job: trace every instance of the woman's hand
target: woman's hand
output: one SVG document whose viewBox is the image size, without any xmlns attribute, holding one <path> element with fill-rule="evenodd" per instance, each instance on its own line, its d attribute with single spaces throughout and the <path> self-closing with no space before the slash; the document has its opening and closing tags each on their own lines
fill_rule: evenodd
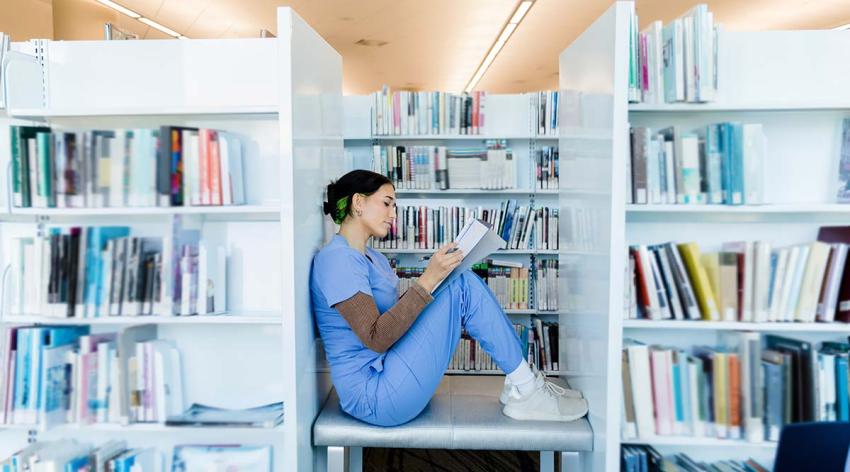
<svg viewBox="0 0 850 472">
<path fill-rule="evenodd" d="M 418 279 L 420 286 L 429 292 L 433 290 L 439 282 L 443 280 L 452 270 L 460 264 L 464 256 L 459 249 L 449 254 L 448 251 L 456 247 L 456 243 L 452 242 L 444 246 L 435 252 L 424 272 Z"/>
</svg>

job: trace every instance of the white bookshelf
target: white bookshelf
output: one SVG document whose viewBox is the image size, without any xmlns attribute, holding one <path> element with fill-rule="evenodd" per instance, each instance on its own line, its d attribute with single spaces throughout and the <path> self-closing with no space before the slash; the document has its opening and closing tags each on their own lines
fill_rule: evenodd
<svg viewBox="0 0 850 472">
<path fill-rule="evenodd" d="M 9 264 L 11 238 L 33 234 L 37 228 L 52 225 L 126 225 L 134 235 L 161 235 L 173 214 L 200 225 L 203 238 L 219 241 L 229 250 L 227 313 L 184 317 L 119 317 L 65 319 L 7 314 L 2 300 L 2 328 L 25 324 L 88 325 L 93 333 L 117 331 L 141 325 L 156 325 L 158 338 L 174 340 L 181 352 L 186 407 L 192 403 L 238 408 L 283 400 L 285 421 L 277 428 L 188 428 L 149 424 L 64 425 L 52 428 L 26 425 L 0 426 L 0 456 L 5 457 L 34 439 L 46 440 L 69 436 L 98 445 L 108 439 L 126 439 L 131 447 L 156 446 L 163 455 L 169 471 L 172 449 L 175 444 L 210 444 L 235 443 L 272 445 L 274 471 L 308 471 L 320 467 L 322 460 L 311 445 L 311 426 L 331 387 L 327 373 L 320 373 L 307 284 L 311 258 L 325 240 L 322 216 L 317 205 L 327 181 L 342 170 L 342 64 L 340 56 L 290 8 L 281 7 L 276 12 L 278 38 L 259 39 L 46 42 L 42 56 L 20 57 L 6 68 L 10 98 L 0 134 L 0 222 L 0 265 Z M 212 128 L 236 132 L 243 141 L 247 205 L 224 207 L 42 209 L 9 208 L 6 171 L 9 160 L 8 125 L 13 123 L 99 129 L 158 127 L 165 124 Z M 108 71 L 121 70 L 120 78 Z"/>
<path fill-rule="evenodd" d="M 775 247 L 815 240 L 819 225 L 847 223 L 850 206 L 835 204 L 841 119 L 850 115 L 850 91 L 834 79 L 850 73 L 850 37 L 837 31 L 722 32 L 719 39 L 718 94 L 713 104 L 629 104 L 627 99 L 629 52 L 629 2 L 617 2 L 560 55 L 560 90 L 574 95 L 576 107 L 562 110 L 560 122 L 574 125 L 561 130 L 561 205 L 580 206 L 600 212 L 603 224 L 591 229 L 604 249 L 604 256 L 570 258 L 576 278 L 563 280 L 573 294 L 593 303 L 580 313 L 562 315 L 563 348 L 574 355 L 569 364 L 581 366 L 583 372 L 607 372 L 603 375 L 567 376 L 573 386 L 582 389 L 589 401 L 595 445 L 587 470 L 619 470 L 620 444 L 651 444 L 663 454 L 685 451 L 696 460 L 743 459 L 751 457 L 770 468 L 776 444 L 702 438 L 660 436 L 620 441 L 621 401 L 621 352 L 624 336 L 648 343 L 688 348 L 696 344 L 717 344 L 718 338 L 728 331 L 752 331 L 780 334 L 813 342 L 846 339 L 850 326 L 838 323 L 763 323 L 623 320 L 624 268 L 628 244 L 654 244 L 667 241 L 696 241 L 704 252 L 717 250 L 723 242 L 737 240 L 769 240 Z M 625 160 L 629 158 L 628 125 L 658 128 L 675 124 L 689 129 L 724 121 L 763 123 L 768 145 L 765 195 L 769 204 L 755 206 L 685 205 L 625 205 Z M 565 172 L 564 165 L 571 157 L 567 149 L 578 144 L 581 135 L 607 136 L 606 140 L 593 155 L 583 155 Z"/>
</svg>

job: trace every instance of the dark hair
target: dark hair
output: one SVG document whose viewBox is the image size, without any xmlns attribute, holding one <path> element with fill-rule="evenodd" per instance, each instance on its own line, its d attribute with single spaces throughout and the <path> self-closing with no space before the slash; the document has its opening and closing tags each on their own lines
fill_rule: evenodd
<svg viewBox="0 0 850 472">
<path fill-rule="evenodd" d="M 349 172 L 327 186 L 327 201 L 323 203 L 324 214 L 329 214 L 335 223 L 341 224 L 351 210 L 352 198 L 353 194 L 371 195 L 384 185 L 393 183 L 387 177 L 371 171 L 359 169 Z"/>
</svg>

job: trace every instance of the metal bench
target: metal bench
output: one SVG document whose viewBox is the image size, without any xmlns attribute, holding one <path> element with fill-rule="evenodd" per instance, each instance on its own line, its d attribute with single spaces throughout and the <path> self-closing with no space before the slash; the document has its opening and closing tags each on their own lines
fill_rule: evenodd
<svg viewBox="0 0 850 472">
<path fill-rule="evenodd" d="M 561 470 L 581 470 L 581 452 L 592 451 L 593 437 L 591 427 L 586 419 L 571 422 L 517 421 L 503 415 L 497 398 L 490 396 L 444 393 L 435 395 L 426 409 L 416 419 L 396 427 L 382 427 L 366 424 L 340 410 L 338 395 L 333 390 L 313 426 L 313 445 L 327 449 L 327 468 L 328 472 L 358 471 L 362 470 L 362 447 L 482 450 L 512 450 L 541 451 L 541 471 L 553 471 L 555 453 L 561 454 Z"/>
</svg>

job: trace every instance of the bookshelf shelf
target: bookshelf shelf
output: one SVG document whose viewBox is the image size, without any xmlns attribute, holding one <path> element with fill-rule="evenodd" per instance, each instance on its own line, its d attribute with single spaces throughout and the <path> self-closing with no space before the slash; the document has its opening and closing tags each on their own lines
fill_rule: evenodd
<svg viewBox="0 0 850 472">
<path fill-rule="evenodd" d="M 825 102 L 821 103 L 778 103 L 774 104 L 766 103 L 759 104 L 755 103 L 719 103 L 715 102 L 700 104 L 629 104 L 629 112 L 656 112 L 661 113 L 670 112 L 768 112 L 787 111 L 791 112 L 800 111 L 841 111 L 850 109 L 850 103 Z"/>
<path fill-rule="evenodd" d="M 506 255 L 529 255 L 533 254 L 540 255 L 555 255 L 559 254 L 558 250 L 541 250 L 529 249 L 525 250 L 519 249 L 508 249 L 504 250 L 500 250 L 493 254 Z M 432 254 L 438 250 L 436 249 L 383 249 L 374 248 L 379 252 L 386 254 Z"/>
<path fill-rule="evenodd" d="M 271 434 L 280 434 L 284 432 L 283 423 L 272 428 L 236 427 L 228 427 L 174 426 L 157 423 L 138 423 L 125 425 L 112 423 L 97 423 L 93 424 L 60 424 L 50 427 L 38 424 L 33 425 L 11 424 L 0 425 L 0 430 L 36 431 L 41 432 L 56 432 L 68 434 L 91 433 L 137 433 L 141 434 L 162 433 L 174 434 L 183 433 L 220 435 Z"/>
<path fill-rule="evenodd" d="M 626 445 L 642 445 L 665 446 L 690 447 L 722 447 L 745 448 L 759 448 L 774 449 L 778 446 L 776 442 L 750 442 L 742 440 L 736 440 L 709 438 L 703 438 L 676 436 L 657 436 L 650 439 L 635 439 L 621 440 L 621 444 Z"/>
<path fill-rule="evenodd" d="M 189 325 L 263 325 L 278 326 L 282 324 L 282 316 L 267 316 L 228 314 L 218 315 L 176 316 L 172 317 L 154 316 L 83 318 L 61 318 L 27 315 L 13 315 L 7 316 L 2 320 L 9 324 L 58 325 L 63 326 L 132 326 L 149 324 L 182 326 Z"/>
<path fill-rule="evenodd" d="M 445 372 L 448 375 L 455 375 L 478 376 L 504 376 L 505 374 L 500 370 L 466 370 L 450 369 Z M 555 371 L 543 371 L 544 375 L 549 376 L 557 376 L 562 373 Z"/>
<path fill-rule="evenodd" d="M 556 311 L 549 311 L 530 309 L 523 310 L 521 309 L 508 309 L 504 311 L 508 315 L 533 315 L 550 316 L 554 316 L 560 313 Z"/>
<path fill-rule="evenodd" d="M 701 215 L 708 214 L 716 215 L 765 214 L 815 214 L 838 215 L 850 214 L 850 204 L 777 204 L 755 205 L 641 205 L 628 204 L 626 208 L 627 213 L 636 214 L 697 214 Z"/>
<path fill-rule="evenodd" d="M 361 140 L 365 139 L 379 141 L 472 141 L 495 140 L 522 140 L 539 139 L 535 136 L 529 135 L 485 135 L 481 134 L 477 135 L 436 135 L 378 135 L 365 138 L 345 138 L 348 140 L 354 139 Z"/>
<path fill-rule="evenodd" d="M 242 107 L 236 106 L 208 107 L 151 107 L 91 108 L 61 109 L 14 108 L 7 110 L 8 116 L 20 118 L 47 118 L 111 116 L 169 116 L 192 115 L 256 115 L 261 118 L 264 114 L 270 119 L 277 119 L 278 107 L 270 104 L 265 106 L 246 106 Z"/>
<path fill-rule="evenodd" d="M 623 320 L 623 328 L 631 330 L 675 330 L 690 331 L 694 330 L 709 331 L 753 331 L 764 332 L 837 333 L 850 334 L 850 324 L 838 323 L 811 323 L 777 322 L 758 323 L 742 322 L 726 322 L 720 321 L 716 322 L 688 320 Z"/>
<path fill-rule="evenodd" d="M 438 198 L 442 196 L 452 197 L 450 198 L 461 197 L 492 196 L 514 196 L 518 195 L 539 196 L 554 196 L 558 195 L 558 190 L 509 189 L 492 190 L 478 189 L 459 189 L 437 190 L 424 189 L 420 190 L 414 189 L 400 189 L 396 191 L 396 195 L 408 198 Z"/>
<path fill-rule="evenodd" d="M 14 220 L 19 218 L 42 217 L 48 217 L 52 219 L 69 219 L 85 217 L 150 217 L 180 215 L 199 215 L 209 219 L 230 220 L 250 220 L 275 221 L 280 219 L 280 207 L 271 205 L 241 205 L 237 206 L 200 206 L 178 207 L 132 207 L 110 208 L 12 208 L 10 212 L 3 213 L 0 218 Z"/>
</svg>

